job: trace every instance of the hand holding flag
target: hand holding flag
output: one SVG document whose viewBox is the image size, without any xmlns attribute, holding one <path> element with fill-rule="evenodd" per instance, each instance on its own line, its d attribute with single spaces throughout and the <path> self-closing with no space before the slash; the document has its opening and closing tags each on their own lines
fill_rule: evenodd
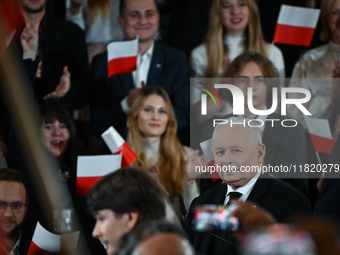
<svg viewBox="0 0 340 255">
<path fill-rule="evenodd" d="M 109 148 L 111 152 L 111 153 L 115 154 L 122 153 L 122 167 L 126 167 L 128 166 L 137 159 L 137 156 L 128 145 L 116 130 L 112 127 L 112 126 L 108 129 L 101 135 L 106 144 Z"/>
<path fill-rule="evenodd" d="M 138 41 L 138 36 L 135 40 L 119 42 L 113 42 L 107 45 L 108 59 L 108 78 L 115 74 L 119 74 L 130 73 L 136 70 L 137 68 Z"/>
</svg>

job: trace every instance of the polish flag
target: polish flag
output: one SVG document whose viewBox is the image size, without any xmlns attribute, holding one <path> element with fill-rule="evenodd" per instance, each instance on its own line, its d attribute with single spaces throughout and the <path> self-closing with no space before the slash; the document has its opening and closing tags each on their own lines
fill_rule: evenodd
<svg viewBox="0 0 340 255">
<path fill-rule="evenodd" d="M 202 150 L 207 163 L 207 166 L 215 166 L 215 164 L 212 149 L 212 139 L 209 139 L 205 141 L 200 143 L 200 146 Z M 220 177 L 218 173 L 216 172 L 212 172 L 210 173 L 213 181 L 214 182 L 220 179 Z"/>
<path fill-rule="evenodd" d="M 315 150 L 316 151 L 321 153 L 330 154 L 335 144 L 334 140 L 333 140 L 329 124 L 327 119 L 322 119 L 307 117 L 305 115 L 305 121 L 312 140 Z"/>
<path fill-rule="evenodd" d="M 38 221 L 31 243 L 27 255 L 44 254 L 59 254 L 64 246 L 67 250 L 75 252 L 77 243 L 78 242 L 79 232 L 80 231 L 64 235 L 57 235 L 50 232 L 41 226 Z"/>
<path fill-rule="evenodd" d="M 106 144 L 109 148 L 112 154 L 122 154 L 122 162 L 121 166 L 123 167 L 127 167 L 128 166 L 137 159 L 137 156 L 128 145 L 125 141 L 115 129 L 112 126 L 108 129 L 101 135 Z"/>
<path fill-rule="evenodd" d="M 320 13 L 320 10 L 316 9 L 309 8 L 295 7 L 286 5 L 282 5 L 280 11 L 275 32 L 273 42 L 277 43 L 293 45 L 306 46 L 310 46 Z"/>
<path fill-rule="evenodd" d="M 121 167 L 122 155 L 120 154 L 118 155 L 113 155 L 91 156 L 79 156 L 77 162 L 77 173 L 76 192 L 76 196 L 86 196 L 90 190 L 98 180 L 107 175 L 117 170 Z"/>
<path fill-rule="evenodd" d="M 119 42 L 113 42 L 107 45 L 108 59 L 108 78 L 115 74 L 119 74 L 130 73 L 136 70 L 137 68 L 138 41 L 138 36 L 135 40 Z"/>
</svg>

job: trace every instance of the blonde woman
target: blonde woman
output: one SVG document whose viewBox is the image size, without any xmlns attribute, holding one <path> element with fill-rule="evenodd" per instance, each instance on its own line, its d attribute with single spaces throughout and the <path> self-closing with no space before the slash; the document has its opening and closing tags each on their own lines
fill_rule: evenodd
<svg viewBox="0 0 340 255">
<path fill-rule="evenodd" d="M 280 77 L 284 77 L 285 68 L 282 53 L 276 46 L 266 43 L 263 38 L 259 16 L 259 12 L 255 0 L 214 0 L 212 6 L 210 14 L 210 22 L 206 42 L 194 49 L 191 55 L 191 67 L 194 77 L 224 77 L 229 63 L 242 53 L 249 50 L 261 53 L 272 61 L 279 73 Z"/>
<path fill-rule="evenodd" d="M 119 0 L 66 0 L 66 19 L 76 24 L 85 31 L 86 37 L 86 42 L 88 46 L 88 52 L 89 62 L 91 65 L 92 59 L 95 55 L 105 51 L 107 44 L 113 41 L 121 41 L 125 38 L 122 30 L 118 23 L 117 18 L 119 14 Z"/>
<path fill-rule="evenodd" d="M 177 130 L 177 124 L 173 109 L 169 98 L 165 91 L 159 87 L 147 86 L 140 91 L 133 104 L 127 122 L 128 130 L 128 136 L 127 141 L 140 160 L 134 162 L 132 166 L 147 169 L 151 168 L 156 172 L 160 182 L 168 193 L 170 198 L 175 202 L 178 194 L 183 195 L 185 206 L 188 208 L 192 200 L 199 195 L 196 183 L 189 180 L 186 170 L 186 166 L 188 163 L 189 155 L 194 154 L 189 158 L 204 159 L 201 157 L 195 157 L 197 154 L 187 147 L 181 145 L 176 136 Z"/>
</svg>

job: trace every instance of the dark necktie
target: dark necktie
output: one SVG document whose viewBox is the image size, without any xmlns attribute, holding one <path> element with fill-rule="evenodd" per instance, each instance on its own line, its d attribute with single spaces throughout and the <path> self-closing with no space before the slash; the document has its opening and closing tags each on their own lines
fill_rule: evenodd
<svg viewBox="0 0 340 255">
<path fill-rule="evenodd" d="M 231 192 L 227 195 L 229 196 L 229 200 L 227 204 L 227 206 L 230 205 L 231 201 L 235 199 L 236 200 L 238 200 L 242 195 L 242 193 L 236 192 Z"/>
</svg>

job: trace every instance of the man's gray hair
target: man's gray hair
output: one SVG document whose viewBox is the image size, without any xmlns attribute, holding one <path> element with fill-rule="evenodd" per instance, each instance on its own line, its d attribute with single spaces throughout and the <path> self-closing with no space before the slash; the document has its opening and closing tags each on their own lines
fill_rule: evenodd
<svg viewBox="0 0 340 255">
<path fill-rule="evenodd" d="M 240 127 L 244 128 L 248 137 L 249 141 L 256 145 L 262 144 L 262 137 L 261 132 L 259 127 L 249 126 L 248 123 L 249 119 L 241 117 L 236 117 L 234 116 L 227 119 L 227 123 L 223 124 L 220 124 L 216 126 L 213 133 L 212 138 L 213 139 L 216 132 L 219 127 Z M 244 123 L 244 125 L 240 124 L 243 123 Z M 233 124 L 236 123 L 238 124 Z"/>
</svg>

